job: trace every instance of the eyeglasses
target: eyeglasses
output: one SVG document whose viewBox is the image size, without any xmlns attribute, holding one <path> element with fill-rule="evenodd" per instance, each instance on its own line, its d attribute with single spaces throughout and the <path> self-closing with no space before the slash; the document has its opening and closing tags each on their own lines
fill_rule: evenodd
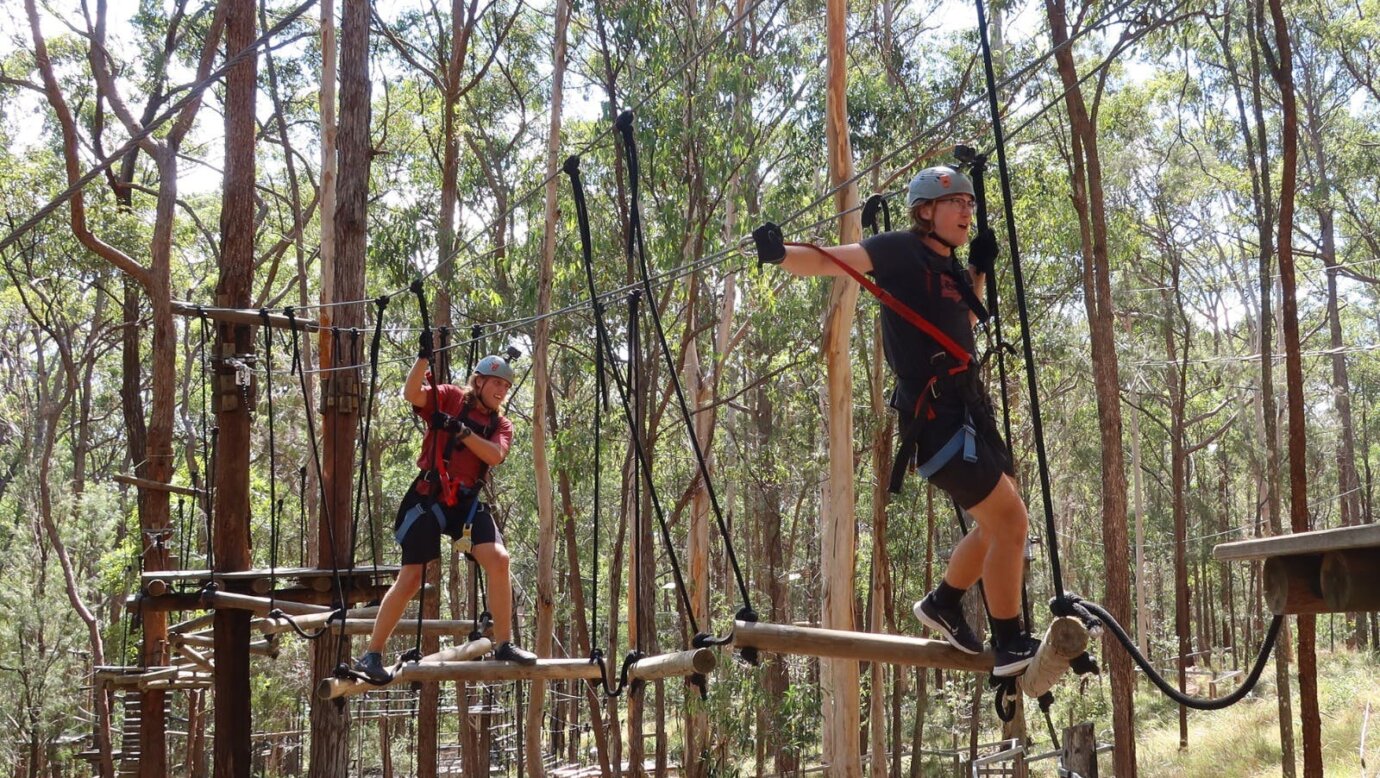
<svg viewBox="0 0 1380 778">
<path fill-rule="evenodd" d="M 971 212 L 976 210 L 976 203 L 974 199 L 959 197 L 942 199 L 938 202 L 950 205 L 962 210 Z"/>
</svg>

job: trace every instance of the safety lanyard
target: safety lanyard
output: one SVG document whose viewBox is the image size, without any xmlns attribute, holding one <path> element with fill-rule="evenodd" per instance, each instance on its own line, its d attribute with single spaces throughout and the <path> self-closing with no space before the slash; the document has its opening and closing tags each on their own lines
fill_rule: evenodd
<svg viewBox="0 0 1380 778">
<path fill-rule="evenodd" d="M 862 273 L 835 256 L 829 251 L 815 244 L 806 242 L 786 242 L 786 246 L 796 246 L 811 249 L 823 255 L 835 264 L 885 305 L 931 338 L 953 358 L 958 364 L 948 370 L 949 375 L 956 375 L 969 369 L 972 358 L 969 352 L 936 326 Z"/>
</svg>

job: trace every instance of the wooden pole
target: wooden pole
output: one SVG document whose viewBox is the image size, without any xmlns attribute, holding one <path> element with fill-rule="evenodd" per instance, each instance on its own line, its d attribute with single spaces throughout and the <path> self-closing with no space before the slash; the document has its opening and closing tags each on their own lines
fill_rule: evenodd
<svg viewBox="0 0 1380 778">
<path fill-rule="evenodd" d="M 1029 696 L 1036 697 L 1051 689 L 1069 669 L 1069 663 L 1087 648 L 1088 638 L 1086 627 L 1077 618 L 1059 617 L 1051 624 L 1031 664 L 1020 678 L 1021 689 Z"/>
<path fill-rule="evenodd" d="M 544 314 L 550 310 L 558 223 L 558 171 L 562 116 L 563 87 L 567 52 L 567 30 L 570 17 L 570 0 L 556 0 L 553 51 L 553 64 L 546 162 L 547 181 L 544 204 L 544 226 L 537 292 L 538 321 L 533 346 L 534 399 L 532 413 L 532 445 L 539 527 L 534 651 L 539 657 L 551 656 L 553 640 L 555 585 L 554 560 L 556 539 L 552 479 L 546 450 L 548 433 L 546 408 L 549 383 L 548 347 L 550 323 Z M 527 775 L 537 778 L 544 775 L 541 722 L 546 685 L 538 681 L 532 685 L 527 720 L 525 748 Z"/>
<path fill-rule="evenodd" d="M 1059 774 L 1077 775 L 1081 778 L 1097 778 L 1098 774 L 1095 731 L 1091 722 L 1085 722 L 1064 729 L 1064 743 L 1061 757 L 1063 770 Z"/>
<path fill-rule="evenodd" d="M 325 700 L 357 694 L 404 683 L 464 681 L 468 682 L 579 680 L 596 681 L 601 678 L 602 670 L 587 659 L 539 659 L 535 665 L 522 665 L 510 662 L 488 661 L 433 661 L 429 659 L 419 663 L 406 664 L 395 673 L 392 681 L 382 686 L 347 679 L 327 678 L 317 684 L 317 698 Z M 629 669 L 629 681 L 645 682 L 712 671 L 717 663 L 716 653 L 709 649 L 693 649 L 687 651 L 644 658 Z"/>
<path fill-rule="evenodd" d="M 756 648 L 763 651 L 845 660 L 877 662 L 976 672 L 990 672 L 994 661 L 990 649 L 979 655 L 968 655 L 951 646 L 947 642 L 887 634 L 873 634 L 839 630 L 735 621 L 733 637 L 735 646 Z"/>
<path fill-rule="evenodd" d="M 220 322 L 216 328 L 213 381 L 219 454 L 216 459 L 214 521 L 214 569 L 221 573 L 249 568 L 249 500 L 250 426 L 255 386 L 252 372 L 235 367 L 255 351 L 252 324 Z M 257 88 L 257 54 L 251 54 L 226 75 L 225 167 L 221 217 L 221 273 L 216 292 L 217 307 L 246 307 L 250 304 L 255 255 L 255 100 Z M 214 725 L 213 768 L 216 778 L 250 778 L 252 714 L 249 674 L 250 613 L 237 609 L 216 610 L 214 640 L 218 669 L 214 676 Z M 251 0 L 228 0 L 226 7 L 226 53 L 236 55 L 253 44 L 257 22 L 257 4 Z M 161 709 L 162 700 L 145 699 L 146 708 Z"/>
<path fill-rule="evenodd" d="M 833 283 L 822 346 L 828 374 L 827 400 L 829 472 L 826 488 L 826 507 L 821 535 L 822 625 L 827 628 L 850 629 L 854 627 L 854 583 L 856 543 L 855 491 L 853 480 L 853 390 L 850 341 L 859 286 L 849 278 L 837 278 Z M 847 112 L 847 0 L 827 0 L 827 88 L 825 112 L 830 184 L 840 188 L 833 201 L 837 213 L 850 213 L 839 220 L 839 244 L 851 244 L 862 238 L 856 183 L 843 184 L 854 176 Z M 861 778 L 859 667 L 852 662 L 821 661 L 820 678 L 823 694 L 823 761 L 830 766 L 831 774 L 842 778 Z"/>
<path fill-rule="evenodd" d="M 264 324 L 263 318 L 258 310 L 249 308 L 219 307 L 203 309 L 190 302 L 171 300 L 172 312 L 182 316 L 199 318 L 203 315 L 208 319 L 219 323 L 257 327 Z M 313 332 L 321 329 L 320 325 L 313 319 L 295 316 L 290 321 L 285 314 L 270 312 L 268 318 L 268 326 L 285 329 L 296 329 L 303 332 Z"/>
<path fill-rule="evenodd" d="M 1323 556 L 1319 578 L 1324 601 L 1331 612 L 1367 612 L 1380 611 L 1380 548 L 1329 553 Z"/>
<path fill-rule="evenodd" d="M 333 267 L 323 269 L 323 303 L 332 303 L 364 299 L 365 258 L 371 148 L 369 132 L 370 118 L 369 32 L 371 5 L 365 0 L 344 0 L 340 36 L 340 119 L 338 131 L 338 184 L 334 224 L 335 254 Z M 346 568 L 352 565 L 351 524 L 356 444 L 361 384 L 358 366 L 362 354 L 334 354 L 330 339 L 322 336 L 319 363 L 329 377 L 321 382 L 321 503 L 317 538 L 319 567 Z M 311 711 L 311 745 L 310 778 L 330 778 L 349 773 L 349 707 L 312 700 Z M 313 677 L 327 677 L 341 659 L 351 654 L 349 637 L 341 636 L 313 642 Z M 366 322 L 362 303 L 322 309 L 332 318 L 332 326 L 363 328 Z"/>
</svg>

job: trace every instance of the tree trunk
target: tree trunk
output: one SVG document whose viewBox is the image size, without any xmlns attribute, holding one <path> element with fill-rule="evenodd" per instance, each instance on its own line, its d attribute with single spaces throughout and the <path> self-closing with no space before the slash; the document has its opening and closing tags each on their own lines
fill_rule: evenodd
<svg viewBox="0 0 1380 778">
<path fill-rule="evenodd" d="M 550 310 L 558 211 L 558 177 L 564 76 L 566 64 L 566 37 L 570 14 L 569 0 L 557 0 L 549 133 L 547 145 L 544 231 L 538 285 L 537 324 L 533 347 L 534 403 L 532 414 L 532 446 L 539 520 L 538 575 L 536 598 L 535 651 L 539 656 L 551 656 L 553 631 L 555 530 L 552 482 L 547 454 L 547 395 L 550 384 L 548 357 L 550 320 L 544 315 Z M 542 759 L 542 721 L 545 684 L 535 680 L 530 686 L 525 748 L 527 773 L 534 778 L 544 775 Z"/>
<path fill-rule="evenodd" d="M 1283 330 L 1286 366 L 1291 528 L 1295 533 L 1311 529 L 1307 492 L 1306 434 L 1303 405 L 1304 390 L 1292 240 L 1296 182 L 1298 121 L 1293 81 L 1291 44 L 1281 0 L 1268 0 L 1274 31 L 1275 50 L 1270 70 L 1280 92 L 1282 108 L 1282 168 L 1278 220 L 1278 251 L 1282 289 Z M 1315 615 L 1301 615 L 1297 617 L 1299 678 L 1305 776 L 1312 778 L 1323 775 L 1315 650 Z"/>
<path fill-rule="evenodd" d="M 853 415 L 850 341 L 858 293 L 858 284 L 849 278 L 837 278 L 833 282 L 821 349 L 827 365 L 827 402 L 829 469 L 826 485 L 826 508 L 821 530 L 821 625 L 826 628 L 854 630 L 854 560 L 856 549 L 855 491 L 853 479 Z M 853 158 L 848 127 L 846 31 L 847 5 L 843 0 L 827 0 L 827 66 L 826 131 L 831 185 L 842 187 L 834 197 L 835 212 L 848 214 L 839 221 L 839 244 L 855 243 L 861 238 L 857 183 L 842 184 L 853 178 Z M 822 687 L 823 759 L 833 776 L 848 778 L 861 775 L 859 667 L 853 660 L 820 660 L 820 679 Z"/>
<path fill-rule="evenodd" d="M 219 322 L 216 328 L 214 399 L 218 432 L 215 471 L 214 569 L 223 572 L 246 570 L 251 565 L 249 473 L 254 384 L 237 386 L 237 362 L 249 363 L 254 351 L 253 327 Z M 225 124 L 225 166 L 221 218 L 221 274 L 216 290 L 216 305 L 224 307 L 250 306 L 255 256 L 255 110 L 257 55 L 250 55 L 227 74 Z M 249 612 L 225 609 L 215 613 L 215 714 L 214 773 L 217 778 L 249 778 L 251 767 L 250 741 L 252 715 L 249 676 Z M 234 0 L 226 4 L 226 48 L 232 56 L 251 46 L 256 37 L 257 5 L 251 0 Z M 162 698 L 142 700 L 143 721 L 162 708 Z"/>
<path fill-rule="evenodd" d="M 369 5 L 363 0 L 346 0 L 343 5 L 340 42 L 340 121 L 338 131 L 338 197 L 334 218 L 335 262 L 328 277 L 332 297 L 322 299 L 327 303 L 364 299 L 366 222 L 370 156 Z M 336 368 L 322 384 L 321 488 L 323 493 L 318 537 L 319 567 L 347 567 L 352 564 L 351 529 L 355 440 L 359 407 L 348 401 L 360 388 L 358 368 L 339 370 L 357 362 L 355 357 L 333 353 L 326 338 L 319 361 L 322 368 Z M 310 778 L 344 775 L 349 771 L 349 740 L 350 712 L 348 706 L 312 697 Z M 313 678 L 328 677 L 339 660 L 350 655 L 350 639 L 344 635 L 333 640 L 316 640 L 313 649 Z M 334 308 L 334 325 L 345 328 L 364 326 L 363 304 Z"/>
<path fill-rule="evenodd" d="M 1130 621 L 1126 520 L 1126 482 L 1121 421 L 1119 368 L 1114 339 L 1115 317 L 1107 252 L 1107 227 L 1096 121 L 1096 103 L 1090 113 L 1083 100 L 1071 48 L 1065 45 L 1069 38 L 1064 0 L 1045 0 L 1054 44 L 1059 47 L 1056 63 L 1065 91 L 1065 103 L 1072 127 L 1075 209 L 1079 214 L 1084 259 L 1083 282 L 1091 336 L 1094 385 L 1096 389 L 1101 445 L 1103 543 L 1105 548 L 1106 607 L 1121 624 Z M 1104 638 L 1104 652 L 1111 669 L 1115 773 L 1124 778 L 1136 776 L 1134 699 L 1135 679 L 1129 655 Z"/>
</svg>

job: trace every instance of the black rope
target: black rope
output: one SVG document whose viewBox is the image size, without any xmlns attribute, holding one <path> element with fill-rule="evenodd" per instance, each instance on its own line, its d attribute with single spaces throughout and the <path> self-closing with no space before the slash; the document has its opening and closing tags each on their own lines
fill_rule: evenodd
<svg viewBox="0 0 1380 778">
<path fill-rule="evenodd" d="M 744 621 L 757 621 L 757 615 L 751 605 L 750 596 L 718 498 L 703 450 L 695 432 L 693 421 L 667 340 L 654 295 L 647 263 L 645 242 L 642 229 L 639 202 L 639 179 L 640 169 L 633 127 L 633 113 L 625 110 L 615 122 L 622 137 L 630 180 L 628 257 L 636 255 L 659 345 L 696 460 L 699 474 L 708 496 L 743 603 L 735 618 Z M 731 638 L 714 638 L 695 629 L 697 633 L 692 643 L 698 647 L 726 644 Z M 663 533 L 669 550 L 670 537 L 663 523 Z M 691 608 L 686 595 L 687 612 Z M 678 575 L 677 583 L 683 587 Z"/>
<path fill-rule="evenodd" d="M 1266 637 L 1249 674 L 1239 687 L 1229 694 L 1216 698 L 1199 698 L 1182 693 L 1157 672 L 1136 646 L 1134 641 L 1108 611 L 1099 604 L 1083 600 L 1072 594 L 1066 594 L 1066 602 L 1082 608 L 1109 627 L 1113 634 L 1144 673 L 1158 689 L 1176 703 L 1197 710 L 1207 711 L 1224 709 L 1239 701 L 1252 691 L 1258 681 L 1283 625 L 1284 617 L 1279 615 L 1274 616 L 1268 629 Z"/>
<path fill-rule="evenodd" d="M 649 459 L 640 436 L 630 396 L 630 382 L 635 376 L 635 365 L 630 364 L 630 375 L 626 384 L 622 372 L 616 369 L 617 361 L 603 316 L 603 307 L 597 303 L 598 296 L 594 278 L 587 214 L 582 188 L 579 184 L 578 156 L 567 158 L 564 169 L 571 176 L 581 228 L 581 236 L 588 289 L 591 300 L 596 301 L 594 307 L 597 345 L 604 349 L 629 429 L 635 457 L 634 506 L 640 506 L 639 485 L 645 483 L 651 503 L 659 521 L 679 594 L 694 633 L 699 631 L 688 597 L 673 545 L 670 540 L 659 495 L 653 482 Z M 630 347 L 630 360 L 636 360 L 638 349 Z M 634 307 L 637 294 L 635 289 L 629 301 L 630 307 Z M 636 317 L 632 315 L 629 327 L 635 327 Z"/>
<path fill-rule="evenodd" d="M 213 528 L 214 524 L 214 470 L 218 427 L 213 425 L 208 429 L 209 410 L 208 397 L 210 358 L 207 348 L 208 338 L 209 320 L 202 306 L 196 306 L 200 325 L 199 329 L 202 367 L 201 400 L 202 454 L 205 473 L 204 487 L 205 491 L 204 507 L 206 524 L 206 553 L 207 567 L 211 572 L 211 582 L 215 581 Z"/>
<path fill-rule="evenodd" d="M 592 584 L 590 600 L 590 661 L 598 663 L 601 669 L 601 679 L 606 695 L 615 696 L 609 687 L 603 653 L 598 642 L 598 603 L 600 595 L 598 582 L 601 542 L 601 459 L 602 441 L 601 424 L 602 410 L 607 408 L 608 394 L 605 371 L 605 350 L 608 340 L 603 318 L 603 308 L 596 295 L 588 211 L 579 169 L 579 156 L 570 156 L 565 162 L 563 168 L 570 180 L 575 204 L 582 251 L 583 264 L 586 274 L 588 289 L 592 303 L 596 328 L 595 367 L 596 389 L 594 400 L 593 427 L 594 468 L 593 489 L 593 551 L 591 569 Z"/>
<path fill-rule="evenodd" d="M 1034 354 L 1014 210 L 1014 202 L 996 89 L 996 82 L 983 0 L 975 0 L 991 118 L 995 143 L 1015 292 L 1022 337 L 1022 345 L 1031 410 L 1032 429 L 1036 450 L 1054 588 L 1058 600 L 1065 597 L 1055 524 L 1048 458 L 1044 438 Z"/>
<path fill-rule="evenodd" d="M 338 545 L 328 497 L 324 490 L 324 471 L 314 422 L 315 416 L 302 359 L 298 326 L 294 308 L 290 306 L 284 309 L 291 335 L 292 356 L 291 363 L 298 375 L 300 389 L 302 394 L 312 460 L 317 478 L 321 517 L 327 528 L 333 577 L 339 607 L 343 608 L 347 605 L 336 551 Z M 348 637 L 343 628 L 337 642 L 338 658 L 343 651 Z"/>
<path fill-rule="evenodd" d="M 420 662 L 422 655 L 422 623 L 424 615 L 426 594 L 427 563 L 422 563 L 422 579 L 420 583 L 419 600 L 416 623 L 414 647 L 403 655 L 403 661 L 411 661 Z M 412 282 L 410 289 L 416 298 L 424 332 L 431 329 L 429 311 L 427 305 L 423 283 L 420 278 Z M 428 367 L 426 376 L 431 386 L 430 401 L 434 412 L 439 409 L 438 393 L 433 372 L 435 366 L 434 353 L 427 355 Z M 435 494 L 428 494 L 428 511 L 434 506 L 436 498 Z M 440 444 L 439 437 L 433 440 L 433 454 L 437 451 Z M 443 484 L 438 482 L 438 488 L 444 488 Z M 430 429 L 430 418 L 427 424 Z"/>
<path fill-rule="evenodd" d="M 276 610 L 276 589 L 278 534 L 278 514 L 276 480 L 276 460 L 275 417 L 272 380 L 273 370 L 272 354 L 273 348 L 272 327 L 269 311 L 265 308 L 261 308 L 259 313 L 263 323 L 265 368 L 265 389 L 268 418 L 268 458 L 270 498 L 270 611 Z"/>
<path fill-rule="evenodd" d="M 306 518 L 306 488 L 307 468 L 299 465 L 298 498 L 299 502 L 299 566 L 305 567 L 307 559 L 306 549 L 307 545 Z"/>
<path fill-rule="evenodd" d="M 376 307 L 374 332 L 370 342 L 369 359 L 369 382 L 364 399 L 364 409 L 361 415 L 360 460 L 354 505 L 351 546 L 352 550 L 357 547 L 359 521 L 364 512 L 361 508 L 371 503 L 366 500 L 367 484 L 371 474 L 369 452 L 372 428 L 373 406 L 377 388 L 377 369 L 382 331 L 383 314 L 390 300 L 386 297 L 379 297 L 374 302 Z M 372 521 L 367 521 L 372 557 L 376 572 L 378 564 L 378 541 Z M 352 342 L 351 349 L 352 359 L 356 359 L 359 330 L 355 328 L 351 329 Z M 354 569 L 353 553 L 351 559 L 351 573 Z"/>
</svg>

